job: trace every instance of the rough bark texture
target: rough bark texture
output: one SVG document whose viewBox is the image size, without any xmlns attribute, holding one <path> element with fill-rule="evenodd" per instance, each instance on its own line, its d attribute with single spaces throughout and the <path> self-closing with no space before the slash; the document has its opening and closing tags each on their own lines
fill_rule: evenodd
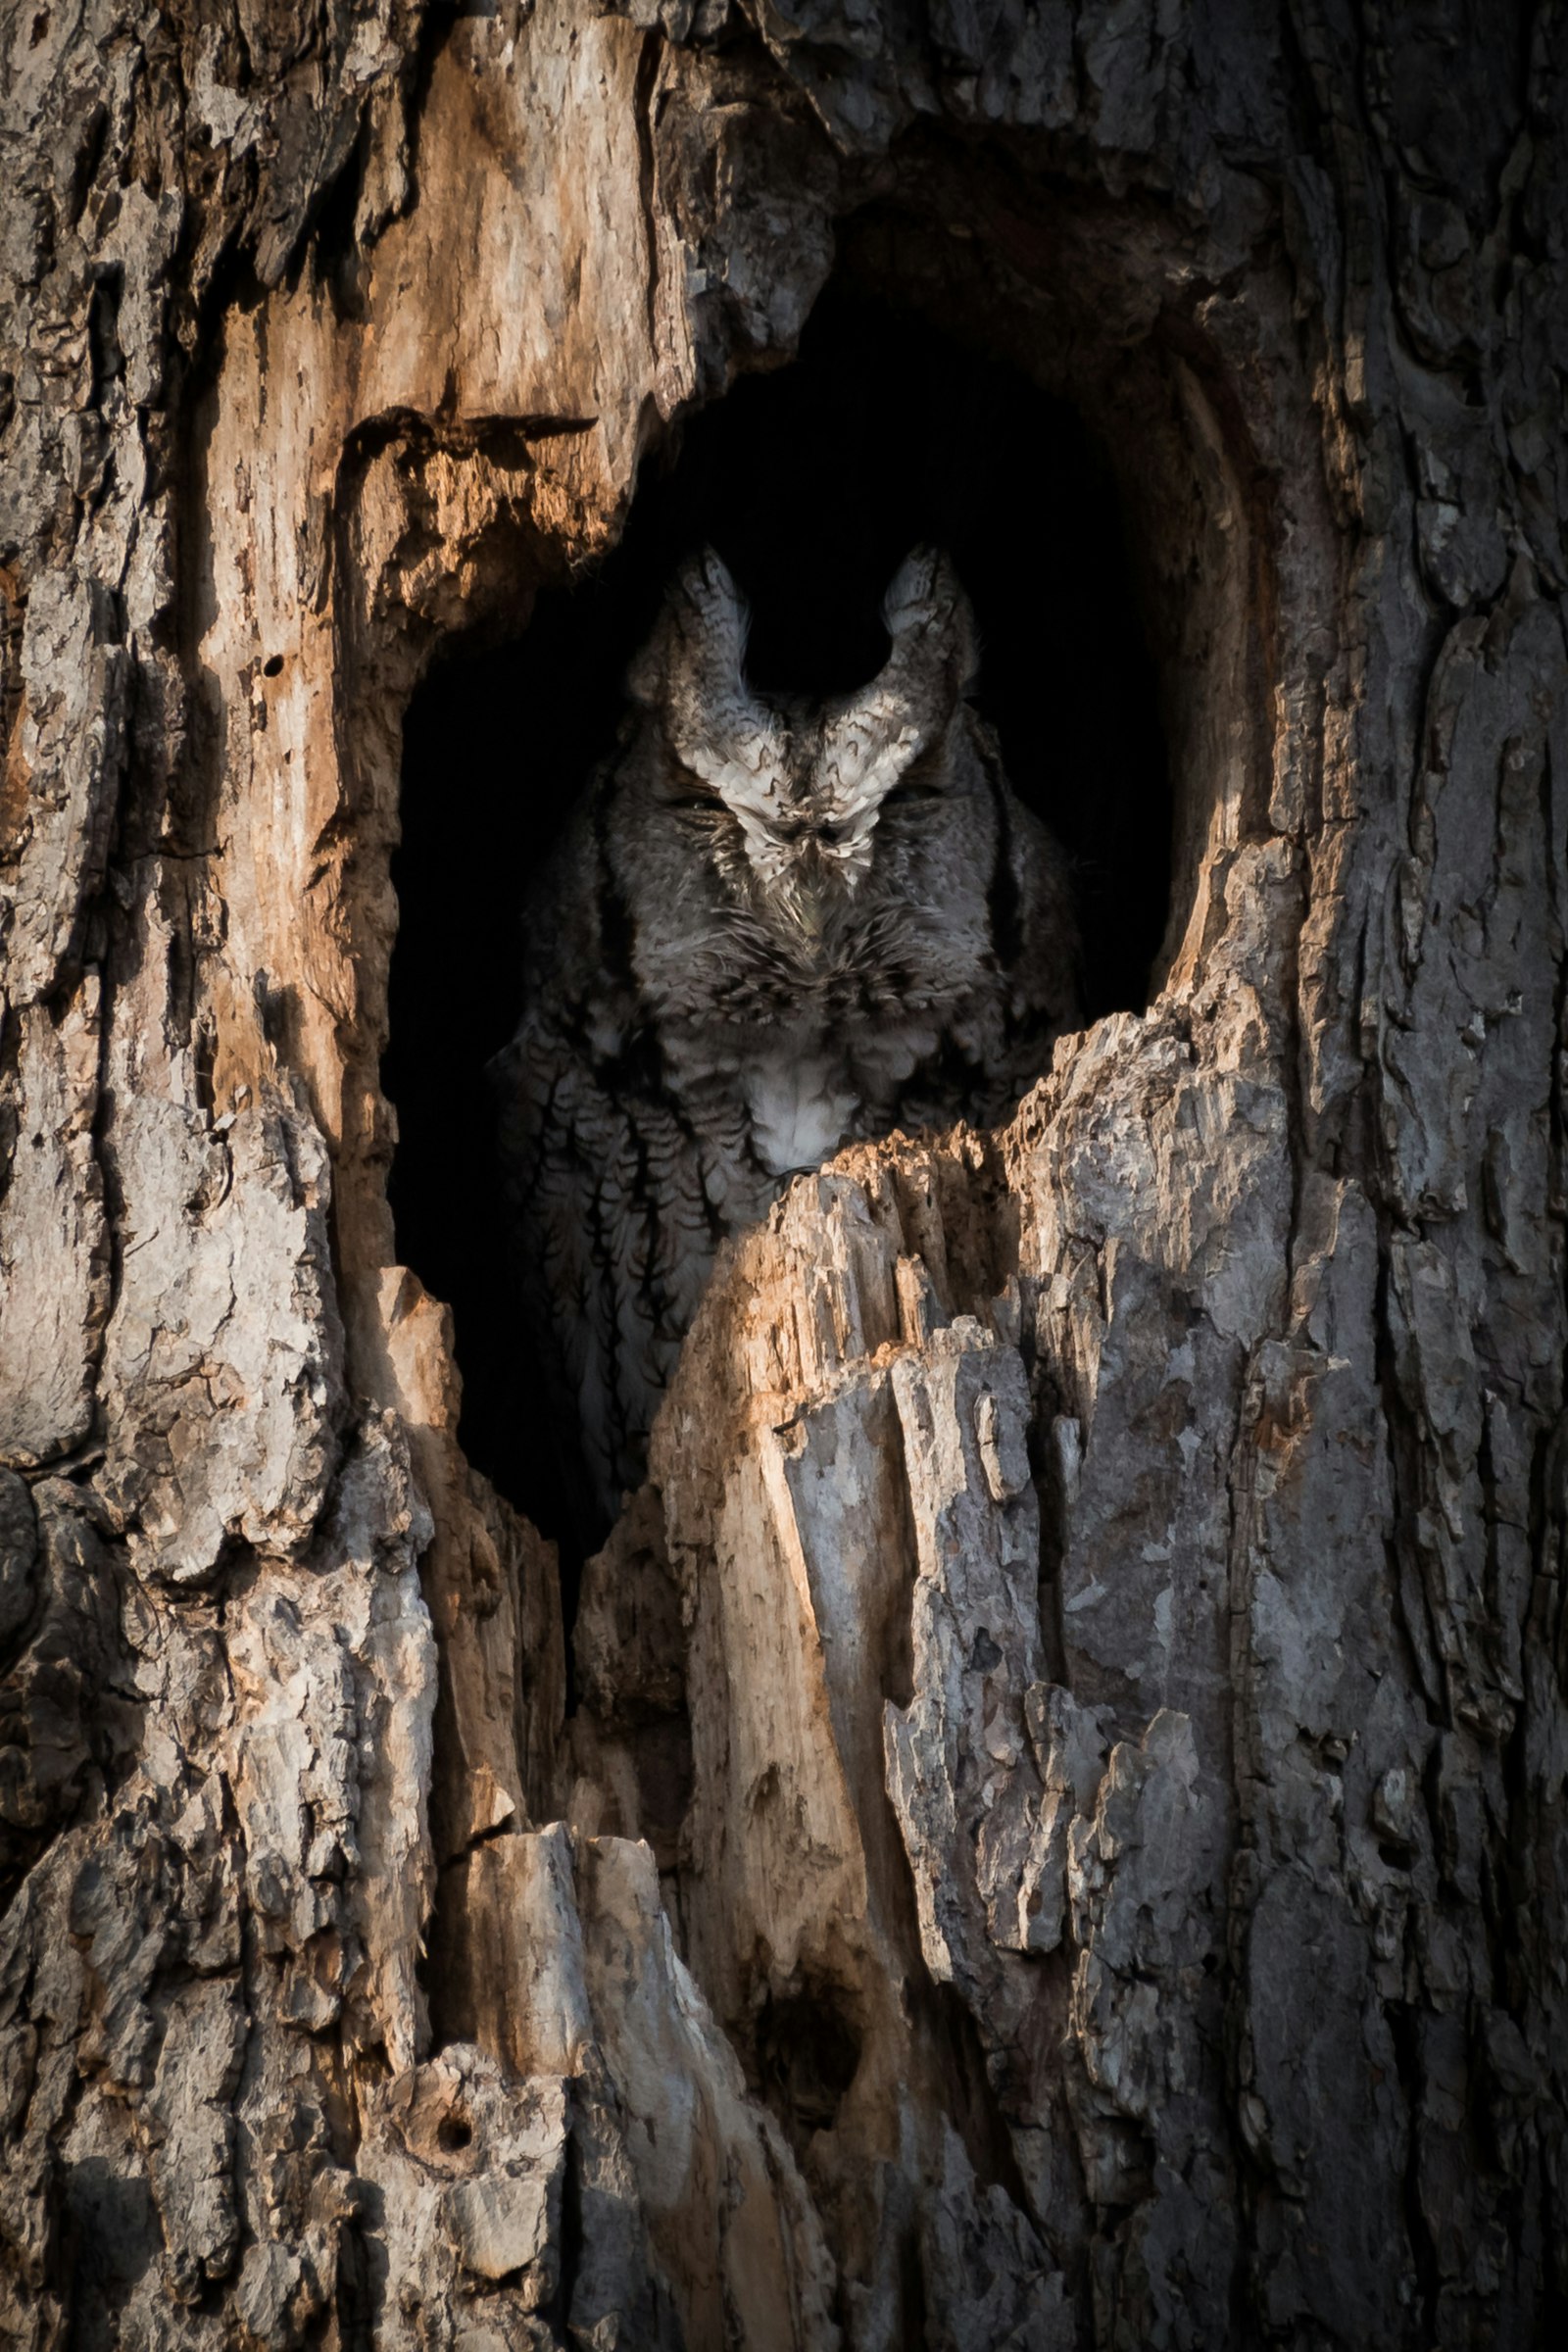
<svg viewBox="0 0 1568 2352">
<path fill-rule="evenodd" d="M 1565 78 L 1561 10 L 1389 0 L 933 0 L 924 12 L 835 0 L 537 0 L 425 13 L 413 1 L 28 1 L 0 20 L 0 612 L 5 1026 L 0 1033 L 0 2311 L 18 2345 L 1152 2346 L 1525 2346 L 1563 2323 L 1565 2215 L 1563 1191 Z M 1179 787 L 1176 894 L 1153 1004 L 1068 1040 L 1008 1132 L 853 1151 L 724 1261 L 656 1434 L 650 1482 L 586 1578 L 569 1723 L 554 1555 L 461 1458 L 447 1319 L 393 1256 L 380 1092 L 403 707 L 446 634 L 522 624 L 533 593 L 613 541 L 645 448 L 740 369 L 783 360 L 837 261 L 1078 402 L 1119 466 Z"/>
</svg>

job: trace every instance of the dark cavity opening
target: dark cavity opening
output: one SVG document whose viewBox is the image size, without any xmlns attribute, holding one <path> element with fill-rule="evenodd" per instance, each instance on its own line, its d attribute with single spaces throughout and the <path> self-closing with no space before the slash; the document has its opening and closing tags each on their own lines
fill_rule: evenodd
<svg viewBox="0 0 1568 2352">
<path fill-rule="evenodd" d="M 479 651 L 456 642 L 413 698 L 405 725 L 401 847 L 391 868 L 402 910 L 390 980 L 390 1040 L 382 1074 L 401 1128 L 390 1187 L 399 1255 L 453 1311 L 465 1394 L 460 1437 L 469 1459 L 549 1535 L 567 1536 L 565 1490 L 537 1376 L 525 1357 L 512 1301 L 484 1064 L 513 1035 L 518 1016 L 518 903 L 593 766 L 614 744 L 624 666 L 649 630 L 676 563 L 695 546 L 715 545 L 754 604 L 749 668 L 760 685 L 828 693 L 862 683 L 886 658 L 879 601 L 909 547 L 929 542 L 951 551 L 976 610 L 983 647 L 976 703 L 998 730 L 1014 789 L 1052 827 L 1072 858 L 1084 944 L 1087 1016 L 1143 1005 L 1169 908 L 1172 816 L 1168 763 L 1111 474 L 1086 421 L 1013 368 L 857 294 L 829 291 L 811 317 L 797 363 L 743 381 L 646 464 L 623 541 L 591 579 L 540 594 L 525 633 Z"/>
<path fill-rule="evenodd" d="M 808 1987 L 798 1995 L 764 1998 L 754 2024 L 755 2085 L 789 2138 L 798 2159 L 803 2159 L 814 2133 L 831 2130 L 859 2064 L 861 2037 L 837 2004 L 830 1987 Z"/>
</svg>

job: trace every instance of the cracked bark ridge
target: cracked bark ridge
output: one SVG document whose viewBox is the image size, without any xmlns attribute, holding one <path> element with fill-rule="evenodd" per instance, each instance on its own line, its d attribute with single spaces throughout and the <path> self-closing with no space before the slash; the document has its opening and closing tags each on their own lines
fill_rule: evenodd
<svg viewBox="0 0 1568 2352">
<path fill-rule="evenodd" d="M 1554 13 L 1002 0 L 909 12 L 833 0 L 511 0 L 458 15 L 392 0 L 164 12 L 41 0 L 0 29 L 0 2314 L 18 2344 L 822 2347 L 1510 2345 L 1544 2341 L 1563 2305 L 1563 1250 L 1565 49 Z M 396 1126 L 380 1093 L 403 708 L 445 640 L 523 627 L 535 595 L 613 543 L 644 453 L 743 369 L 782 363 L 829 274 L 917 310 L 1078 403 L 1117 468 L 1179 803 L 1172 910 L 1149 1004 L 1065 1042 L 1009 1129 L 859 1148 L 802 1183 L 723 1263 L 655 1435 L 649 1480 L 585 1576 L 570 1718 L 554 1550 L 462 1458 L 450 1318 L 396 1256 L 385 1188 Z"/>
</svg>

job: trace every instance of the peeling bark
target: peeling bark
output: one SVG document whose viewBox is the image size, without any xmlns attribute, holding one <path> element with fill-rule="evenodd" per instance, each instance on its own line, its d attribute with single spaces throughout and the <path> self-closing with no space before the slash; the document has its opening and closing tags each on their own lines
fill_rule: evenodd
<svg viewBox="0 0 1568 2352">
<path fill-rule="evenodd" d="M 514 0 L 454 13 L 400 0 L 173 12 L 47 0 L 6 18 L 0 127 L 0 2315 L 18 2345 L 1219 2346 L 1529 2345 L 1564 2316 L 1563 984 L 1566 897 L 1563 29 L 1555 12 L 999 0 L 908 13 L 831 0 Z M 555 1551 L 462 1457 L 450 1317 L 397 1259 L 385 1193 L 396 1124 L 381 1093 L 403 709 L 444 642 L 510 629 L 616 539 L 644 454 L 743 370 L 782 364 L 831 272 L 1003 356 L 1082 410 L 1117 466 L 1179 801 L 1171 919 L 1149 1004 L 1065 1040 L 1008 1129 L 858 1147 L 792 1192 L 721 1263 L 655 1432 L 648 1481 L 584 1577 L 570 1711 Z"/>
</svg>

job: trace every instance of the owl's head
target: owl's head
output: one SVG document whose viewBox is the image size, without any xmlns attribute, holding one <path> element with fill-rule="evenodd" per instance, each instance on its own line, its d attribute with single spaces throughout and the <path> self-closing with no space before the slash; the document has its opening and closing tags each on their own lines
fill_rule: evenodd
<svg viewBox="0 0 1568 2352">
<path fill-rule="evenodd" d="M 946 556 L 928 549 L 911 553 L 892 581 L 881 609 L 892 646 L 884 667 L 868 685 L 816 707 L 762 699 L 744 674 L 749 610 L 724 563 L 710 549 L 688 563 L 673 582 L 659 623 L 628 675 L 628 692 L 658 722 L 667 760 L 661 766 L 660 799 L 701 837 L 720 832 L 756 906 L 808 941 L 822 936 L 852 904 L 872 863 L 874 836 L 889 803 L 930 801 L 942 794 L 951 764 L 944 756 L 975 668 L 975 631 L 967 600 Z"/>
</svg>

